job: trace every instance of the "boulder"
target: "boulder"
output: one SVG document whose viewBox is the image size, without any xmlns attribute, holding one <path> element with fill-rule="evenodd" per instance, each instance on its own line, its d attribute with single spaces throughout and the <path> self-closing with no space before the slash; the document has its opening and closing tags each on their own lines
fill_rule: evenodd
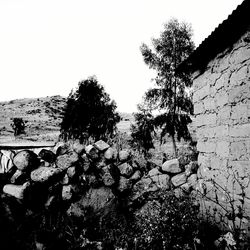
<svg viewBox="0 0 250 250">
<path fill-rule="evenodd" d="M 71 204 L 71 205 L 67 211 L 68 215 L 84 219 L 86 218 L 86 213 L 91 210 L 91 214 L 99 215 L 103 216 L 111 211 L 111 207 L 113 207 L 116 203 L 116 198 L 113 193 L 111 189 L 107 187 L 101 187 L 99 188 L 90 188 L 86 193 L 84 196 L 82 196 L 80 200 L 76 202 Z"/>
<path fill-rule="evenodd" d="M 115 150 L 113 148 L 109 147 L 105 152 L 104 154 L 104 158 L 107 160 L 114 160 L 115 154 Z"/>
<path fill-rule="evenodd" d="M 102 180 L 104 185 L 109 187 L 110 186 L 111 186 L 115 184 L 115 179 L 113 175 L 112 170 L 110 166 L 105 166 L 107 167 L 102 168 L 102 174 L 101 172 L 102 177 Z"/>
<path fill-rule="evenodd" d="M 135 182 L 141 179 L 142 175 L 142 174 L 140 170 L 136 170 L 132 176 L 130 178 L 131 181 L 134 182 Z"/>
<path fill-rule="evenodd" d="M 171 159 L 173 160 L 169 160 L 163 163 L 162 167 L 162 171 L 165 172 L 173 174 L 176 174 L 181 172 L 181 168 L 180 168 L 178 159 Z"/>
<path fill-rule="evenodd" d="M 118 155 L 120 161 L 123 162 L 128 161 L 130 157 L 130 152 L 127 150 L 121 150 Z"/>
<path fill-rule="evenodd" d="M 172 177 L 171 180 L 172 184 L 176 187 L 178 187 L 185 183 L 186 183 L 187 179 L 187 177 L 185 173 L 182 173 L 178 174 Z"/>
<path fill-rule="evenodd" d="M 64 187 L 63 185 L 62 192 L 62 200 L 70 200 L 72 198 L 73 194 L 71 187 L 71 185 L 65 185 Z"/>
<path fill-rule="evenodd" d="M 109 148 L 110 147 L 107 143 L 102 140 L 100 140 L 96 142 L 95 141 L 94 145 L 99 151 L 103 152 Z"/>
<path fill-rule="evenodd" d="M 56 155 L 51 151 L 46 149 L 42 149 L 39 153 L 38 156 L 43 160 L 49 163 L 54 163 L 56 159 Z"/>
<path fill-rule="evenodd" d="M 99 156 L 97 148 L 96 149 L 93 145 L 89 145 L 85 147 L 85 151 L 87 155 L 88 156 L 93 160 L 95 160 L 99 158 Z"/>
<path fill-rule="evenodd" d="M 7 184 L 3 187 L 3 191 L 4 193 L 12 196 L 18 199 L 22 199 L 24 198 L 24 194 L 28 188 L 29 188 L 30 184 L 31 183 L 27 182 L 22 185 Z"/>
<path fill-rule="evenodd" d="M 133 168 L 130 164 L 126 163 L 124 163 L 120 165 L 119 164 L 118 168 L 120 172 L 121 175 L 126 177 L 130 177 L 133 173 L 134 172 Z"/>
<path fill-rule="evenodd" d="M 61 169 L 64 170 L 65 170 L 72 166 L 76 163 L 78 162 L 79 158 L 77 153 L 73 151 L 72 151 L 65 154 L 61 155 L 57 157 L 56 162 L 56 166 Z"/>
<path fill-rule="evenodd" d="M 56 176 L 61 173 L 61 170 L 57 168 L 49 167 L 40 167 L 37 169 L 32 171 L 30 176 L 32 181 L 41 183 L 46 182 L 52 179 Z"/>
<path fill-rule="evenodd" d="M 122 176 L 121 176 L 119 181 L 118 188 L 117 186 L 118 191 L 122 193 L 123 192 L 130 190 L 132 187 L 132 182 L 131 180 L 126 178 Z"/>
<path fill-rule="evenodd" d="M 37 156 L 33 151 L 27 150 L 23 150 L 21 151 L 20 151 L 14 156 L 13 161 L 14 165 L 20 170 L 25 172 L 31 171 L 31 170 L 36 168 L 39 164 L 39 161 Z"/>
</svg>

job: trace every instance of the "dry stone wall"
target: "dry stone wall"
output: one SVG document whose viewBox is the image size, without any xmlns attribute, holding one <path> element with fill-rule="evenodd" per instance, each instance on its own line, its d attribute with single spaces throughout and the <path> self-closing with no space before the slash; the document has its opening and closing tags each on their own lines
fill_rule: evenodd
<svg viewBox="0 0 250 250">
<path fill-rule="evenodd" d="M 250 187 L 248 184 L 250 176 L 250 72 L 250 32 L 248 32 L 235 44 L 217 56 L 214 60 L 210 61 L 203 73 L 198 71 L 194 73 L 194 90 L 193 97 L 195 117 L 195 125 L 198 139 L 197 148 L 199 152 L 198 162 L 200 166 L 199 177 L 202 183 L 206 182 L 206 191 L 211 198 L 215 198 L 214 185 L 208 182 L 211 179 L 218 183 L 240 201 L 244 197 L 244 202 L 245 214 L 250 214 Z M 228 198 L 223 192 L 218 196 L 221 202 L 228 203 Z M 242 186 L 245 190 L 243 195 Z"/>
</svg>

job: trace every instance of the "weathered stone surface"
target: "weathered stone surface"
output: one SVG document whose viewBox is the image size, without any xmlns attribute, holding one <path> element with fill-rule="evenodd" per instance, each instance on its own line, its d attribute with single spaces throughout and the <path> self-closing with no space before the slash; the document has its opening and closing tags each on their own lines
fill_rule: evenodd
<svg viewBox="0 0 250 250">
<path fill-rule="evenodd" d="M 189 183 L 185 183 L 179 187 L 184 191 L 188 193 L 191 192 L 192 188 L 192 185 Z"/>
<path fill-rule="evenodd" d="M 179 173 L 181 172 L 181 168 L 180 168 L 178 159 L 171 159 L 173 160 L 169 160 L 163 163 L 162 167 L 162 171 L 169 173 L 173 173 L 174 174 Z"/>
<path fill-rule="evenodd" d="M 71 189 L 71 185 L 65 185 L 64 187 L 63 185 L 62 192 L 62 199 L 65 200 L 70 200 L 72 198 L 73 194 Z"/>
<path fill-rule="evenodd" d="M 32 171 L 30 176 L 32 181 L 36 182 L 40 182 L 40 183 L 48 181 L 56 176 L 60 173 L 61 173 L 61 170 L 57 168 L 49 167 L 40 167 L 37 169 Z"/>
<path fill-rule="evenodd" d="M 153 176 L 162 174 L 159 170 L 158 168 L 155 168 L 153 169 L 148 172 L 148 176 L 150 177 L 154 177 Z"/>
<path fill-rule="evenodd" d="M 19 152 L 14 156 L 13 161 L 14 165 L 20 170 L 23 171 L 29 171 L 37 167 L 39 163 L 39 161 L 36 154 L 33 152 L 29 150 L 24 150 Z"/>
<path fill-rule="evenodd" d="M 126 178 L 122 176 L 121 175 L 117 189 L 121 192 L 124 192 L 131 189 L 132 188 L 132 184 L 131 180 Z"/>
<path fill-rule="evenodd" d="M 115 179 L 113 175 L 112 170 L 110 166 L 105 166 L 107 167 L 102 168 L 102 180 L 104 185 L 107 186 L 111 186 L 115 184 Z"/>
<path fill-rule="evenodd" d="M 42 149 L 39 153 L 38 156 L 43 160 L 50 163 L 54 163 L 56 159 L 56 155 L 51 151 L 46 149 Z"/>
<path fill-rule="evenodd" d="M 120 161 L 123 162 L 127 161 L 128 159 L 129 161 L 130 156 L 130 152 L 127 150 L 122 150 L 120 151 L 118 156 Z"/>
<path fill-rule="evenodd" d="M 192 174 L 189 178 L 188 176 L 187 183 L 189 183 L 194 189 L 196 187 L 198 180 L 197 174 Z"/>
<path fill-rule="evenodd" d="M 96 142 L 95 141 L 94 145 L 98 150 L 102 152 L 106 150 L 110 147 L 107 143 L 102 140 L 100 140 Z"/>
<path fill-rule="evenodd" d="M 156 175 L 152 177 L 151 178 L 151 179 L 153 182 L 157 187 L 157 188 L 164 189 L 168 190 L 170 187 L 170 179 L 169 175 L 165 174 L 160 174 L 162 175 Z"/>
<path fill-rule="evenodd" d="M 114 149 L 110 147 L 110 148 L 107 149 L 104 154 L 104 158 L 107 160 L 113 160 L 115 156 L 115 150 Z"/>
<path fill-rule="evenodd" d="M 182 174 L 178 174 L 171 178 L 171 181 L 174 186 L 177 187 L 185 183 L 186 183 L 187 179 L 187 177 L 185 173 L 180 173 Z"/>
<path fill-rule="evenodd" d="M 93 145 L 89 145 L 85 147 L 85 151 L 88 156 L 92 159 L 95 160 L 99 158 L 99 156 L 97 148 L 96 149 Z"/>
<path fill-rule="evenodd" d="M 70 179 L 74 179 L 72 178 L 76 177 L 77 174 L 76 167 L 74 166 L 70 167 L 67 169 L 67 174 Z"/>
<path fill-rule="evenodd" d="M 140 178 L 141 180 L 142 174 L 140 170 L 136 170 L 132 176 L 131 175 L 130 180 L 134 182 L 139 180 Z"/>
<path fill-rule="evenodd" d="M 73 202 L 67 212 L 70 216 L 85 218 L 87 211 L 91 210 L 91 213 L 94 213 L 98 215 L 103 215 L 108 212 L 110 212 L 111 207 L 113 207 L 116 202 L 116 199 L 110 188 L 106 187 L 102 187 L 98 188 L 92 188 L 87 192 L 85 196 L 81 196 L 83 197 L 78 201 L 74 203 Z"/>
<path fill-rule="evenodd" d="M 119 164 L 118 168 L 120 172 L 121 175 L 126 177 L 130 177 L 133 173 L 133 167 L 127 163 L 124 163 L 120 165 Z"/>
<path fill-rule="evenodd" d="M 56 166 L 61 169 L 64 170 L 65 170 L 70 167 L 74 165 L 79 159 L 79 157 L 77 153 L 72 151 L 65 154 L 61 155 L 57 157 L 56 162 Z"/>
<path fill-rule="evenodd" d="M 13 196 L 18 199 L 22 199 L 24 198 L 24 194 L 27 189 L 28 187 L 29 189 L 30 184 L 31 183 L 27 182 L 22 185 L 6 184 L 3 188 L 3 192 L 6 194 Z"/>
</svg>

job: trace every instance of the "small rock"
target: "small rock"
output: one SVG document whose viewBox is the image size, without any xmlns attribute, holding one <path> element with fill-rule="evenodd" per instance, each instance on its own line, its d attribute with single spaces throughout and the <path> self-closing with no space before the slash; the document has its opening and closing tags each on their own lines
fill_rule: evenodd
<svg viewBox="0 0 250 250">
<path fill-rule="evenodd" d="M 99 158 L 98 150 L 93 146 L 91 145 L 89 145 L 85 147 L 85 151 L 86 153 L 91 159 L 95 160 Z"/>
<path fill-rule="evenodd" d="M 110 147 L 110 148 L 107 149 L 104 154 L 104 158 L 107 160 L 113 160 L 115 155 L 115 153 L 114 149 Z"/>
<path fill-rule="evenodd" d="M 190 175 L 197 172 L 198 168 L 198 163 L 195 161 L 190 162 L 188 165 L 185 166 L 185 172 L 187 176 L 191 176 Z"/>
<path fill-rule="evenodd" d="M 148 176 L 151 177 L 157 175 L 161 175 L 162 174 L 159 170 L 158 168 L 155 168 L 153 169 L 148 172 Z"/>
<path fill-rule="evenodd" d="M 171 178 L 172 184 L 176 187 L 177 187 L 185 183 L 186 183 L 187 179 L 187 175 L 186 177 L 185 173 L 180 173 L 182 174 L 178 174 Z"/>
<path fill-rule="evenodd" d="M 62 191 L 62 199 L 65 200 L 70 200 L 72 198 L 73 194 L 71 189 L 71 185 L 65 185 L 67 186 L 63 186 Z"/>
<path fill-rule="evenodd" d="M 176 173 L 180 173 L 181 172 L 181 168 L 179 167 L 179 163 L 178 159 L 171 159 L 173 160 L 169 160 L 163 163 L 162 167 L 162 171 L 169 173 L 176 174 Z"/>
<path fill-rule="evenodd" d="M 67 169 L 67 174 L 70 179 L 72 179 L 76 176 L 77 172 L 76 171 L 76 167 L 74 166 L 70 167 Z"/>
<path fill-rule="evenodd" d="M 121 192 L 121 193 L 126 191 L 132 188 L 132 184 L 131 180 L 121 176 L 119 182 L 117 189 Z"/>
<path fill-rule="evenodd" d="M 120 161 L 123 162 L 127 161 L 128 159 L 129 161 L 130 156 L 130 152 L 127 150 L 122 150 L 120 151 L 118 156 Z"/>
<path fill-rule="evenodd" d="M 64 185 L 70 184 L 69 183 L 69 178 L 67 174 L 66 173 L 61 181 L 61 184 Z"/>
<path fill-rule="evenodd" d="M 46 162 L 50 163 L 54 163 L 56 158 L 56 155 L 51 151 L 46 149 L 42 149 L 39 153 L 38 156 L 43 160 Z"/>
<path fill-rule="evenodd" d="M 113 186 L 111 185 L 115 184 L 115 180 L 113 176 L 112 171 L 110 166 L 105 166 L 107 167 L 102 168 L 102 180 L 105 186 Z"/>
<path fill-rule="evenodd" d="M 24 194 L 27 189 L 30 185 L 30 184 L 31 183 L 27 182 L 22 185 L 6 184 L 3 188 L 3 192 L 6 194 L 13 196 L 18 199 L 22 199 L 24 198 Z"/>
<path fill-rule="evenodd" d="M 185 183 L 179 187 L 185 192 L 188 193 L 190 193 L 192 189 L 192 185 L 191 187 L 190 183 Z"/>
<path fill-rule="evenodd" d="M 35 182 L 39 182 L 42 183 L 48 181 L 56 176 L 60 173 L 61 173 L 61 170 L 56 168 L 50 167 L 39 167 L 39 168 L 31 172 L 31 180 Z"/>
<path fill-rule="evenodd" d="M 13 162 L 14 164 L 19 170 L 24 171 L 30 171 L 38 166 L 39 162 L 39 161 L 36 154 L 32 151 L 28 150 L 21 150 L 23 151 L 19 151 L 14 157 Z"/>
<path fill-rule="evenodd" d="M 140 170 L 136 170 L 132 176 L 131 175 L 130 180 L 134 182 L 139 180 L 140 178 L 141 180 L 142 174 Z"/>
<path fill-rule="evenodd" d="M 118 168 L 120 172 L 121 175 L 126 177 L 130 177 L 133 173 L 133 171 L 134 171 L 132 166 L 127 163 L 124 163 L 120 165 L 119 164 Z"/>
<path fill-rule="evenodd" d="M 66 154 L 61 155 L 57 157 L 56 162 L 56 166 L 61 169 L 64 170 L 65 170 L 70 167 L 74 165 L 79 159 L 78 154 L 75 152 L 71 151 Z"/>
<path fill-rule="evenodd" d="M 18 169 L 17 169 L 13 176 L 11 177 L 10 182 L 13 184 L 18 184 L 18 185 L 22 184 L 27 181 L 27 174 L 24 172 Z"/>
<path fill-rule="evenodd" d="M 76 141 L 74 142 L 72 147 L 75 152 L 80 155 L 84 152 L 85 148 L 85 145 L 82 144 L 78 141 Z"/>
<path fill-rule="evenodd" d="M 96 142 L 95 141 L 94 145 L 98 150 L 102 152 L 106 150 L 110 147 L 107 143 L 102 140 L 100 140 Z"/>
</svg>

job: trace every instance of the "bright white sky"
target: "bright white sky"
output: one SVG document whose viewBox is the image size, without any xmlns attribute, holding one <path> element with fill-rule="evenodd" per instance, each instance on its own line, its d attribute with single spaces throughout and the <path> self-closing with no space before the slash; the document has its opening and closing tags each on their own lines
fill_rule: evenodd
<svg viewBox="0 0 250 250">
<path fill-rule="evenodd" d="M 154 74 L 143 61 L 139 47 L 143 43 L 150 44 L 152 37 L 158 37 L 163 28 L 163 23 L 167 22 L 172 16 L 192 24 L 194 35 L 194 41 L 196 46 L 210 34 L 219 23 L 225 19 L 243 0 L 0 0 L 0 101 L 29 97 L 39 97 L 55 95 L 68 96 L 71 89 L 77 87 L 79 81 L 95 74 L 98 79 L 112 99 L 116 101 L 119 111 L 130 112 L 136 111 L 136 106 L 141 100 L 144 93 L 152 84 L 151 79 Z"/>
</svg>

